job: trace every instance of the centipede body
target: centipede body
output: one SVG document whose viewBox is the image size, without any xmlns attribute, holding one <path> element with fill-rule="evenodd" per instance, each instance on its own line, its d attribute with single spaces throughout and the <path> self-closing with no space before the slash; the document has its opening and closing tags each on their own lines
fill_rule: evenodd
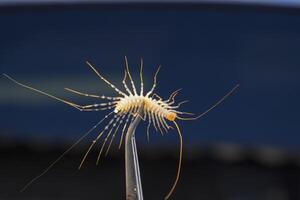
<svg viewBox="0 0 300 200">
<path fill-rule="evenodd" d="M 148 122 L 147 131 L 147 136 L 149 139 L 149 129 L 152 125 L 156 131 L 162 132 L 168 132 L 171 126 L 168 123 L 170 122 L 175 125 L 179 135 L 180 143 L 180 156 L 176 178 L 172 186 L 170 191 L 166 197 L 167 200 L 174 190 L 179 178 L 182 158 L 182 137 L 181 132 L 176 120 L 193 120 L 201 117 L 220 103 L 235 90 L 238 86 L 236 86 L 228 93 L 208 110 L 197 117 L 183 117 L 186 115 L 191 115 L 191 113 L 180 111 L 178 109 L 185 101 L 175 104 L 175 96 L 178 94 L 179 90 L 174 91 L 167 100 L 164 100 L 155 93 L 154 94 L 157 82 L 157 76 L 161 66 L 158 67 L 153 79 L 153 84 L 150 90 L 146 94 L 144 90 L 143 73 L 143 61 L 141 58 L 140 67 L 140 89 L 139 93 L 129 71 L 128 59 L 125 56 L 125 64 L 124 77 L 122 83 L 124 87 L 125 91 L 118 88 L 107 79 L 89 62 L 87 62 L 88 66 L 95 72 L 98 77 L 112 88 L 118 95 L 110 97 L 102 95 L 84 93 L 70 88 L 65 88 L 65 90 L 85 97 L 94 98 L 102 101 L 104 100 L 107 102 L 85 105 L 80 105 L 70 101 L 62 99 L 53 95 L 24 84 L 17 81 L 9 76 L 4 74 L 8 79 L 21 86 L 62 102 L 81 111 L 99 111 L 106 110 L 110 111 L 107 115 L 96 124 L 59 157 L 38 176 L 31 180 L 22 190 L 24 190 L 36 180 L 43 175 L 67 153 L 76 145 L 99 126 L 102 122 L 107 121 L 107 123 L 94 139 L 84 155 L 79 167 L 81 168 L 89 153 L 96 143 L 103 137 L 102 144 L 98 154 L 96 163 L 98 164 L 106 146 L 107 146 L 105 153 L 106 156 L 119 130 L 121 133 L 119 148 L 122 146 L 122 141 L 130 123 L 137 117 L 141 117 L 144 121 Z M 143 109 L 143 115 L 137 115 L 137 110 L 142 107 Z M 129 79 L 131 88 L 127 84 L 127 78 Z"/>
</svg>

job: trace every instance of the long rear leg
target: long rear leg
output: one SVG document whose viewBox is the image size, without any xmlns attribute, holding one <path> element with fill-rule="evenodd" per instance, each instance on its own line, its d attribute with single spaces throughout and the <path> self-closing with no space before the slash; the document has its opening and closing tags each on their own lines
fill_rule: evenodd
<svg viewBox="0 0 300 200">
<path fill-rule="evenodd" d="M 11 77 L 5 74 L 3 75 L 8 78 L 10 80 L 16 84 L 21 86 L 22 87 L 26 88 L 44 95 L 71 106 L 81 111 L 92 111 L 105 110 L 113 108 L 111 107 L 104 108 L 98 109 L 87 109 L 89 108 L 102 106 L 106 106 L 105 105 L 104 103 L 100 104 L 81 105 L 65 100 L 50 94 L 32 87 L 19 82 Z M 109 102 L 107 105 L 110 104 Z"/>
<path fill-rule="evenodd" d="M 117 104 L 117 101 L 115 101 L 113 102 L 100 103 L 96 104 L 83 105 L 78 108 L 85 109 L 96 108 L 100 107 L 104 108 L 108 108 L 112 106 L 116 106 L 114 105 Z M 104 107 L 105 106 L 107 107 Z"/>
<path fill-rule="evenodd" d="M 89 104 L 91 105 L 87 105 L 78 107 L 78 110 L 83 111 L 100 111 L 113 109 L 116 105 L 115 104 L 104 107 L 99 108 L 97 108 L 101 106 L 98 104 Z"/>
<path fill-rule="evenodd" d="M 27 188 L 38 179 L 48 172 L 55 164 L 59 161 L 70 151 L 79 143 L 86 137 L 95 129 L 106 119 L 112 114 L 115 112 L 111 112 L 108 114 L 84 134 L 73 144 L 64 152 L 54 161 L 40 174 L 27 183 L 21 190 L 21 192 L 25 191 L 26 189 Z"/>
<path fill-rule="evenodd" d="M 111 106 L 104 107 L 98 108 L 99 107 L 100 106 L 95 106 L 95 104 L 91 104 L 91 105 L 82 106 L 78 107 L 78 110 L 83 111 L 98 111 L 109 110 L 115 107 L 115 105 Z M 91 108 L 86 108 L 89 107 Z M 98 107 L 97 108 L 96 108 L 94 107 Z"/>
<path fill-rule="evenodd" d="M 72 89 L 68 88 L 63 88 L 66 90 L 73 93 L 84 96 L 89 97 L 104 99 L 109 100 L 118 100 L 122 97 L 110 97 L 102 95 L 101 96 L 92 94 L 84 93 L 77 90 Z"/>
<path fill-rule="evenodd" d="M 54 99 L 58 101 L 62 102 L 75 108 L 79 110 L 82 109 L 82 105 L 79 105 L 75 103 L 65 100 L 50 94 L 45 92 L 32 87 L 19 82 L 6 74 L 3 74 L 4 76 L 16 84 L 20 86 L 31 90 L 39 93 Z"/>
</svg>

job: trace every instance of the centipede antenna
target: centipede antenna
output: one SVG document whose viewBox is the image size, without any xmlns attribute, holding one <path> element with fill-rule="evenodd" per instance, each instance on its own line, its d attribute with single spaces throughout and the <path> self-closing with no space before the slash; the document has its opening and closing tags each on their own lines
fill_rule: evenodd
<svg viewBox="0 0 300 200">
<path fill-rule="evenodd" d="M 140 74 L 141 88 L 140 95 L 143 96 L 144 85 L 143 80 L 143 60 L 141 57 L 140 66 Z"/>
<path fill-rule="evenodd" d="M 96 68 L 88 61 L 86 61 L 87 65 L 97 74 L 97 76 L 110 86 L 112 88 L 119 94 L 123 96 L 127 96 L 125 93 L 120 90 L 114 85 L 111 83 L 98 72 L 100 71 L 96 70 Z"/>
<path fill-rule="evenodd" d="M 174 125 L 176 126 L 179 138 L 180 145 L 179 158 L 178 167 L 176 177 L 172 187 L 171 188 L 168 194 L 166 195 L 165 200 L 169 199 L 175 188 L 178 182 L 181 170 L 182 160 L 183 145 L 182 136 L 180 129 L 177 123 L 175 122 L 177 121 L 173 121 Z"/>
<path fill-rule="evenodd" d="M 167 104 L 172 105 L 175 103 L 175 97 L 178 95 L 179 91 L 178 91 L 173 94 L 171 99 L 172 101 Z"/>
<path fill-rule="evenodd" d="M 84 134 L 72 145 L 64 152 L 53 162 L 40 174 L 27 183 L 20 191 L 21 192 L 25 191 L 28 187 L 38 179 L 44 175 L 59 161 L 70 151 L 86 137 L 95 129 L 106 119 L 112 114 L 114 113 L 112 112 L 108 114 Z"/>
<path fill-rule="evenodd" d="M 190 101 L 186 100 L 181 102 L 180 102 L 175 106 L 169 105 L 168 103 L 169 107 L 168 108 L 172 109 L 176 109 L 180 107 L 181 105 L 186 103 Z"/>
<path fill-rule="evenodd" d="M 239 86 L 239 84 L 238 84 L 233 88 L 225 95 L 212 106 L 207 110 L 198 116 L 197 117 L 185 118 L 177 116 L 178 119 L 183 120 L 194 120 L 202 117 L 212 110 L 216 107 L 221 103 L 235 91 Z"/>
<path fill-rule="evenodd" d="M 169 100 L 164 101 L 166 102 L 170 102 L 171 100 L 172 98 L 173 100 L 173 95 L 177 95 L 178 92 L 182 90 L 182 88 L 178 89 L 171 93 L 168 99 Z"/>
<path fill-rule="evenodd" d="M 177 114 L 181 114 L 192 115 L 196 115 L 193 113 L 188 112 L 180 111 L 173 110 L 171 111 Z"/>
<path fill-rule="evenodd" d="M 183 104 L 187 103 L 188 101 L 189 103 L 189 100 L 185 100 L 183 101 L 182 101 L 177 104 L 178 108 Z"/>
<path fill-rule="evenodd" d="M 151 89 L 146 95 L 147 97 L 151 94 L 152 94 L 155 88 L 156 88 L 157 80 L 157 76 L 160 70 L 161 66 L 162 65 L 159 65 L 157 70 L 154 76 L 153 81 L 153 85 Z"/>
<path fill-rule="evenodd" d="M 127 70 L 128 76 L 130 80 L 133 90 L 134 94 L 136 95 L 137 94 L 136 87 L 135 86 L 132 78 L 129 70 L 128 60 L 126 56 L 125 57 L 125 65 Z"/>
</svg>

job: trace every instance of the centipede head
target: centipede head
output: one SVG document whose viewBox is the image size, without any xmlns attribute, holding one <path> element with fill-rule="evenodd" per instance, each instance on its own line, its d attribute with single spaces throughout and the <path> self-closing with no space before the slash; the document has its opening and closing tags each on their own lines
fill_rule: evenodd
<svg viewBox="0 0 300 200">
<path fill-rule="evenodd" d="M 169 112 L 169 113 L 166 117 L 166 119 L 170 121 L 174 121 L 177 117 L 177 114 L 173 112 Z"/>
</svg>

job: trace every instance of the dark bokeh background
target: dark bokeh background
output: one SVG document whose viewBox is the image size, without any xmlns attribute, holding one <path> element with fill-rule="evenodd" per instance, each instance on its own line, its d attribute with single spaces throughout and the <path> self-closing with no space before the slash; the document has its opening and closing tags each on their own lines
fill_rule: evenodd
<svg viewBox="0 0 300 200">
<path fill-rule="evenodd" d="M 121 87 L 125 55 L 127 55 L 136 81 L 138 83 L 139 59 L 144 57 L 146 89 L 151 87 L 153 75 L 158 65 L 163 65 L 159 75 L 157 93 L 166 99 L 174 89 L 183 88 L 177 100 L 191 100 L 182 109 L 196 113 L 202 113 L 239 82 L 240 88 L 220 106 L 198 121 L 179 122 L 183 132 L 185 150 L 182 175 L 173 199 L 208 199 L 245 200 L 256 199 L 289 200 L 300 199 L 300 175 L 299 164 L 300 136 L 299 132 L 300 68 L 300 10 L 293 8 L 212 4 L 111 4 L 76 4 L 78 5 L 0 6 L 0 71 L 9 74 L 18 80 L 61 97 L 82 103 L 87 103 L 92 101 L 63 91 L 63 87 L 69 87 L 101 94 L 114 95 L 111 89 L 95 76 L 85 64 L 85 60 L 91 60 L 105 76 Z M 125 197 L 124 180 L 123 150 L 119 151 L 115 145 L 110 156 L 106 158 L 100 166 L 94 166 L 97 150 L 90 155 L 83 170 L 77 171 L 77 166 L 93 135 L 77 147 L 48 173 L 24 193 L 17 192 L 30 178 L 35 176 L 96 122 L 104 116 L 105 112 L 81 112 L 48 98 L 19 87 L 2 77 L 0 81 L 0 134 L 1 140 L 0 199 L 120 199 Z M 141 124 L 137 132 L 145 199 L 162 199 L 168 190 L 176 172 L 178 141 L 175 130 L 162 137 L 152 129 L 151 142 L 147 145 L 145 125 Z"/>
</svg>

